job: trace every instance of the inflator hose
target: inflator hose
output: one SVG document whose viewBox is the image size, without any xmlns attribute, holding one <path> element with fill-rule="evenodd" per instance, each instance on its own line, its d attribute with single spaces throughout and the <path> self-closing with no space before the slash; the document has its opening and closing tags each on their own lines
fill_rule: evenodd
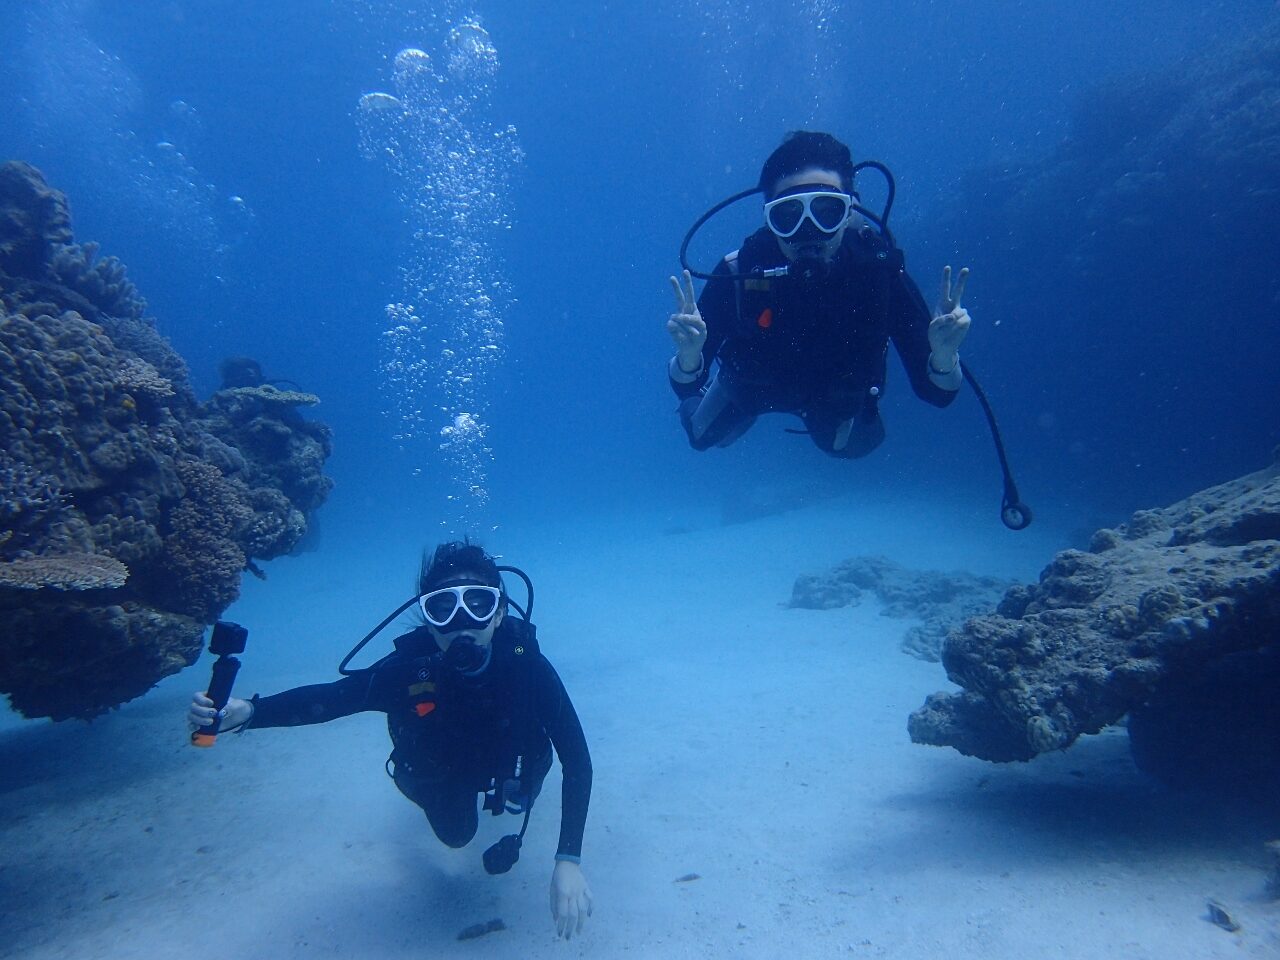
<svg viewBox="0 0 1280 960">
<path fill-rule="evenodd" d="M 1000 517 L 1003 524 L 1010 529 L 1015 531 L 1024 529 L 1032 523 L 1033 515 L 1029 507 L 1021 500 L 1011 471 L 999 428 L 993 411 L 984 391 L 970 368 L 961 360 L 960 365 L 966 381 L 970 384 L 980 404 L 988 423 L 1003 476 L 1003 493 Z"/>
</svg>

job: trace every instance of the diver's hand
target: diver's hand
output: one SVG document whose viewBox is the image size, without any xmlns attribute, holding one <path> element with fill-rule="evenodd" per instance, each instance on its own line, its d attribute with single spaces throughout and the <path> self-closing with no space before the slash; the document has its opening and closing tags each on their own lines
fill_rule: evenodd
<svg viewBox="0 0 1280 960">
<path fill-rule="evenodd" d="M 550 903 L 552 916 L 559 936 L 567 940 L 575 933 L 580 933 L 587 917 L 592 914 L 592 896 L 580 866 L 575 862 L 560 860 L 555 863 L 550 888 Z"/>
<path fill-rule="evenodd" d="M 940 300 L 928 329 L 928 336 L 931 352 L 929 363 L 932 373 L 945 376 L 951 374 L 959 362 L 958 351 L 969 330 L 971 323 L 969 313 L 960 305 L 969 272 L 968 268 L 961 269 L 953 287 L 952 283 L 952 268 L 947 265 L 944 269 Z"/>
<path fill-rule="evenodd" d="M 230 698 L 222 712 L 221 730 L 226 731 L 236 729 L 251 719 L 254 709 L 251 702 L 237 698 Z M 189 709 L 188 722 L 193 731 L 213 723 L 216 713 L 213 702 L 202 692 L 195 692 Z"/>
<path fill-rule="evenodd" d="M 683 273 L 684 286 L 675 276 L 669 278 L 677 299 L 677 311 L 668 319 L 667 328 L 676 346 L 677 351 L 676 360 L 681 372 L 688 374 L 695 374 L 702 366 L 702 350 L 707 338 L 706 326 L 698 308 L 690 272 L 686 269 Z"/>
</svg>

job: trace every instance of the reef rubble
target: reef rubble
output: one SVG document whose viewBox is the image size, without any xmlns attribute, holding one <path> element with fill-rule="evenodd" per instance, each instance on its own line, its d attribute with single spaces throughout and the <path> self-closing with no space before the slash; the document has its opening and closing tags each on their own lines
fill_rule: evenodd
<svg viewBox="0 0 1280 960">
<path fill-rule="evenodd" d="M 325 424 L 303 418 L 296 407 L 316 402 L 310 394 L 237 388 L 220 391 L 203 404 L 192 391 L 185 362 L 159 332 L 120 262 L 74 240 L 67 201 L 32 166 L 14 162 L 0 165 L 0 418 L 0 690 L 25 717 L 90 718 L 142 694 L 162 678 L 196 661 L 205 629 L 236 598 L 244 569 L 292 551 L 333 486 L 322 470 L 331 450 L 331 433 Z"/>
<path fill-rule="evenodd" d="M 948 572 L 909 569 L 880 555 L 849 558 L 825 573 L 798 576 L 794 584 L 789 606 L 793 608 L 826 609 L 859 605 L 866 592 L 872 592 L 883 605 L 882 613 L 889 617 L 921 620 L 905 631 L 901 645 L 904 651 L 926 661 L 937 662 L 948 631 L 969 617 L 989 610 L 1006 590 L 1014 585 L 1012 581 L 960 571 Z"/>
<path fill-rule="evenodd" d="M 1035 584 L 1010 588 L 994 612 L 973 617 L 949 634 L 941 653 L 947 676 L 964 690 L 932 694 L 908 721 L 910 736 L 918 743 L 950 746 L 966 754 L 992 761 L 1027 760 L 1126 719 L 1137 764 L 1164 779 L 1192 783 L 1232 780 L 1242 785 L 1270 781 L 1280 773 L 1280 547 L 1280 464 L 1279 460 L 1261 471 L 1203 490 L 1167 508 L 1137 511 L 1125 525 L 1095 532 L 1088 550 L 1065 550 L 1056 555 Z"/>
</svg>

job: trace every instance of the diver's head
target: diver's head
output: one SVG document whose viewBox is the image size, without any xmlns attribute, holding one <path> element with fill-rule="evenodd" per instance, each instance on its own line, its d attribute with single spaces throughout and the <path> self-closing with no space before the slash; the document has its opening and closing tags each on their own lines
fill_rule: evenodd
<svg viewBox="0 0 1280 960">
<path fill-rule="evenodd" d="M 848 147 L 829 134 L 809 131 L 797 131 L 790 134 L 765 162 L 758 184 L 765 197 L 765 221 L 787 259 L 812 272 L 822 273 L 839 249 L 852 214 L 854 165 Z"/>
<path fill-rule="evenodd" d="M 219 365 L 219 373 L 222 381 L 220 389 L 225 389 L 241 387 L 258 387 L 266 382 L 259 362 L 251 358 L 242 356 L 224 358 Z"/>
<path fill-rule="evenodd" d="M 464 541 L 453 541 L 439 545 L 429 559 L 424 555 L 419 581 L 419 605 L 428 629 L 450 664 L 464 674 L 480 673 L 488 665 L 493 635 L 505 616 L 506 598 L 497 564 L 479 545 Z"/>
</svg>

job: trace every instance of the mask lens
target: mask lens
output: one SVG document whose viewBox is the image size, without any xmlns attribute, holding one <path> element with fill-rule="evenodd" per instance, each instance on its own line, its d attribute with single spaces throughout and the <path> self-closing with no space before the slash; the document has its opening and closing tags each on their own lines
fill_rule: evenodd
<svg viewBox="0 0 1280 960">
<path fill-rule="evenodd" d="M 783 235 L 789 234 L 796 229 L 804 213 L 804 203 L 802 199 L 796 198 L 791 198 L 777 203 L 770 208 L 768 216 L 771 229 L 776 233 Z"/>
<path fill-rule="evenodd" d="M 446 590 L 431 594 L 423 598 L 422 604 L 424 612 L 429 620 L 436 625 L 443 625 L 451 619 L 458 605 L 458 597 L 451 591 Z"/>
<path fill-rule="evenodd" d="M 845 198 L 833 195 L 820 195 L 812 198 L 810 206 L 811 215 L 816 224 L 823 230 L 830 233 L 835 232 L 842 224 L 847 216 L 849 205 Z"/>
<path fill-rule="evenodd" d="M 468 612 L 477 619 L 483 619 L 489 617 L 494 611 L 497 601 L 495 593 L 489 588 L 469 588 L 463 592 L 462 598 Z"/>
</svg>

